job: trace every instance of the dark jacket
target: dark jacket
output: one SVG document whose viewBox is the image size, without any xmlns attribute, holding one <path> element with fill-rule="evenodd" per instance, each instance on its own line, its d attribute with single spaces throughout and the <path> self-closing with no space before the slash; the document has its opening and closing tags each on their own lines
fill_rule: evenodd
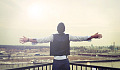
<svg viewBox="0 0 120 70">
<path fill-rule="evenodd" d="M 69 34 L 53 34 L 53 42 L 50 42 L 50 55 L 53 56 L 59 56 L 66 55 L 70 55 L 70 46 L 69 42 L 70 44 L 69 38 Z"/>
</svg>

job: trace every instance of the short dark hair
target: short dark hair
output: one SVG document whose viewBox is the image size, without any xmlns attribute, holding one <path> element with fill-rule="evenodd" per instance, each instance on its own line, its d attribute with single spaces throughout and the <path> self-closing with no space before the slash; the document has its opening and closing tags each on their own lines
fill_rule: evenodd
<svg viewBox="0 0 120 70">
<path fill-rule="evenodd" d="M 64 23 L 60 22 L 57 27 L 57 30 L 59 34 L 64 33 L 65 29 L 65 27 Z"/>
</svg>

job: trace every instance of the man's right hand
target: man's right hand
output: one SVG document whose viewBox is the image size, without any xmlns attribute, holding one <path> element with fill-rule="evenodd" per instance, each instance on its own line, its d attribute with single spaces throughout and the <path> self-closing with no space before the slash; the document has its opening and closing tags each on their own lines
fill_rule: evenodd
<svg viewBox="0 0 120 70">
<path fill-rule="evenodd" d="M 29 41 L 29 38 L 28 38 L 24 36 L 22 37 L 24 38 L 20 38 L 19 42 L 20 40 L 20 44 L 21 42 L 23 44 Z"/>
</svg>

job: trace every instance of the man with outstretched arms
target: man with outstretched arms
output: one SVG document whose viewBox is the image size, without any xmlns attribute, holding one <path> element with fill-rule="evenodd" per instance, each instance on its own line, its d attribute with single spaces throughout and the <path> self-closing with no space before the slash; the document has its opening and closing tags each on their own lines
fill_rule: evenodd
<svg viewBox="0 0 120 70">
<path fill-rule="evenodd" d="M 50 55 L 53 56 L 54 56 L 53 65 L 52 70 L 70 70 L 69 60 L 68 59 L 68 55 L 70 55 L 70 41 L 88 41 L 94 38 L 100 39 L 101 37 L 102 39 L 102 35 L 97 33 L 91 36 L 72 36 L 68 34 L 63 33 L 65 32 L 65 27 L 64 22 L 63 24 L 62 22 L 58 24 L 57 29 L 58 33 L 57 34 L 53 34 L 50 36 L 42 38 L 37 39 L 33 39 L 26 37 L 23 36 L 23 38 L 20 38 L 20 43 L 24 44 L 24 43 L 28 42 L 32 42 L 32 44 L 41 43 L 46 43 L 50 42 Z"/>
</svg>

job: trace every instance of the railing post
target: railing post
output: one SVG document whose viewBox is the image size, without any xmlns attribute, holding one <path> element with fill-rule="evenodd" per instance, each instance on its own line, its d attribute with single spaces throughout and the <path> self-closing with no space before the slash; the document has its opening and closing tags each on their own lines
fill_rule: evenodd
<svg viewBox="0 0 120 70">
<path fill-rule="evenodd" d="M 76 70 L 77 70 L 77 64 L 76 66 Z"/>
<path fill-rule="evenodd" d="M 49 65 L 49 70 L 51 70 L 51 65 Z"/>
<path fill-rule="evenodd" d="M 43 70 L 43 66 L 42 65 L 42 70 Z"/>
<path fill-rule="evenodd" d="M 32 69 L 35 70 L 35 67 Z"/>
<path fill-rule="evenodd" d="M 97 68 L 95 69 L 97 70 Z"/>
<path fill-rule="evenodd" d="M 91 69 L 92 70 L 92 66 Z"/>
<path fill-rule="evenodd" d="M 82 66 L 81 65 L 81 70 L 82 70 Z"/>
<path fill-rule="evenodd" d="M 47 70 L 47 64 L 46 66 L 46 70 Z"/>
<path fill-rule="evenodd" d="M 72 65 L 72 70 L 73 70 L 73 63 Z"/>
<path fill-rule="evenodd" d="M 39 70 L 39 66 L 38 69 Z"/>
<path fill-rule="evenodd" d="M 87 70 L 87 66 L 86 65 L 86 70 Z"/>
</svg>

